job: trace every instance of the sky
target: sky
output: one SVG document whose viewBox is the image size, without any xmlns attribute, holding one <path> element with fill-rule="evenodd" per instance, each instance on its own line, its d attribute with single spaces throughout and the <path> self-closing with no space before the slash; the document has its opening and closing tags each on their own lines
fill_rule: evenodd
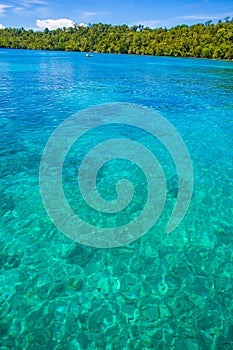
<svg viewBox="0 0 233 350">
<path fill-rule="evenodd" d="M 73 23 L 106 23 L 115 25 L 124 24 L 131 26 L 135 24 L 142 24 L 152 28 L 161 27 L 165 27 L 169 28 L 179 24 L 187 24 L 204 23 L 209 20 L 213 20 L 215 22 L 228 16 L 233 17 L 233 0 L 227 0 L 163 0 L 83 0 L 0 0 L 0 28 L 10 27 L 42 30 L 47 27 L 52 29 L 72 26 Z"/>
</svg>

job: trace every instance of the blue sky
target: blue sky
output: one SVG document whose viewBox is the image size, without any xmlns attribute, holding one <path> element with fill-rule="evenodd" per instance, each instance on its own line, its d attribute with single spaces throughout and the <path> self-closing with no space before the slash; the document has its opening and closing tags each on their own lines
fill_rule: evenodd
<svg viewBox="0 0 233 350">
<path fill-rule="evenodd" d="M 61 26 L 68 26 L 73 23 L 97 23 L 126 24 L 130 25 L 137 24 L 142 24 L 152 27 L 170 27 L 179 24 L 191 24 L 213 20 L 223 19 L 228 16 L 233 17 L 233 0 L 189 0 L 191 1 L 183 0 L 143 0 L 79 0 L 0 0 L 0 27 L 20 27 L 37 29 L 42 29 L 47 26 L 51 29 Z"/>
</svg>

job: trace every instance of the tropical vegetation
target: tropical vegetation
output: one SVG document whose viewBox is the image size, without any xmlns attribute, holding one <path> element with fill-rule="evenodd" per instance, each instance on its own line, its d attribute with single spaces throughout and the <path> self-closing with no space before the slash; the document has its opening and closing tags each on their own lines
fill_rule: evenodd
<svg viewBox="0 0 233 350">
<path fill-rule="evenodd" d="M 151 29 L 142 25 L 137 25 L 130 27 L 126 25 L 120 25 L 116 26 L 102 23 L 85 26 L 74 25 L 74 27 L 52 30 L 46 28 L 43 32 L 30 30 L 10 28 L 0 29 L 0 47 L 4 48 L 54 50 L 79 51 L 84 52 L 93 51 L 105 53 L 115 53 L 132 54 L 185 57 L 193 57 L 223 59 L 233 59 L 233 19 L 227 17 L 224 21 L 220 20 L 215 24 L 211 21 L 190 26 L 186 25 L 179 25 L 170 29 L 164 28 Z"/>
</svg>

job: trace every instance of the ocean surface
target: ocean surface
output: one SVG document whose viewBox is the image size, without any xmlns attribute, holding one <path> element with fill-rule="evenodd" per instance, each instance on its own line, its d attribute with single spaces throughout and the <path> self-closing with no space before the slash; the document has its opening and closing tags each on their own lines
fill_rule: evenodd
<svg viewBox="0 0 233 350">
<path fill-rule="evenodd" d="M 0 120 L 1 140 L 0 145 L 1 167 L 0 190 L 1 199 L 0 242 L 0 349 L 59 350 L 125 350 L 129 349 L 224 350 L 233 349 L 233 62 L 193 59 L 96 54 L 91 58 L 86 58 L 84 53 L 53 52 L 0 49 Z M 39 167 L 45 144 L 52 133 L 67 117 L 88 107 L 116 102 L 136 104 L 150 108 L 165 117 L 176 129 L 185 142 L 191 158 L 194 172 L 194 190 L 189 208 L 182 222 L 172 233 L 166 233 L 166 224 L 176 201 L 178 186 L 176 168 L 170 155 L 163 148 L 157 155 L 166 175 L 167 187 L 166 203 L 161 217 L 151 230 L 132 243 L 120 247 L 105 249 L 86 246 L 73 241 L 58 230 L 45 211 L 40 194 L 39 181 Z M 88 219 L 88 207 L 75 202 L 76 166 L 75 150 L 73 149 L 64 166 L 64 190 L 75 211 L 81 210 L 82 217 Z M 106 166 L 111 180 L 120 177 L 120 172 L 133 174 L 140 199 L 135 199 L 136 212 L 141 210 L 145 199 L 144 176 L 140 169 L 132 170 L 132 164 L 113 164 Z M 104 195 L 104 186 L 101 182 L 100 190 L 103 196 L 115 196 L 112 188 Z M 107 221 L 100 218 L 97 224 L 103 227 Z"/>
</svg>

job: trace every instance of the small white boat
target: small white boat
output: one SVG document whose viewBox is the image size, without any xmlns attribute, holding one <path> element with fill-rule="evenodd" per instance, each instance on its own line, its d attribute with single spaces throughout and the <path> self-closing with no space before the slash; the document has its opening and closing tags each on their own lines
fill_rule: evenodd
<svg viewBox="0 0 233 350">
<path fill-rule="evenodd" d="M 92 57 L 94 56 L 90 53 L 88 53 L 87 52 L 86 57 Z"/>
</svg>

